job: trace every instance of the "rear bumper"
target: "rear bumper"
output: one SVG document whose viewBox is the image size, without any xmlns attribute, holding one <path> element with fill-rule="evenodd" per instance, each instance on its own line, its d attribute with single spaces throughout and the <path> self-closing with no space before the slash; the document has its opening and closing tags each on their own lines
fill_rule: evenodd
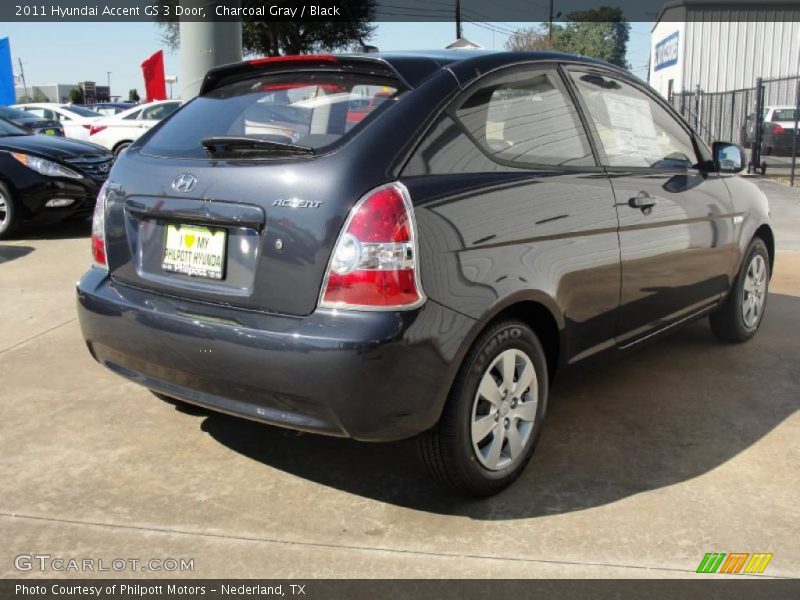
<svg viewBox="0 0 800 600">
<path fill-rule="evenodd" d="M 430 301 L 417 310 L 404 312 L 356 312 L 320 310 L 304 318 L 271 315 L 186 301 L 116 284 L 102 271 L 92 268 L 78 284 L 78 310 L 83 334 L 94 357 L 108 368 L 140 384 L 173 397 L 222 412 L 288 428 L 371 441 L 405 439 L 430 428 L 437 422 L 458 363 L 457 353 L 476 322 Z"/>
</svg>

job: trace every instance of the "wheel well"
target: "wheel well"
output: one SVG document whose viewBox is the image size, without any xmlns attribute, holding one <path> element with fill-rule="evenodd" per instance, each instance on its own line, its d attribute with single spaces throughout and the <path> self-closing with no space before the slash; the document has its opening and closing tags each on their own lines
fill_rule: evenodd
<svg viewBox="0 0 800 600">
<path fill-rule="evenodd" d="M 128 145 L 132 144 L 132 140 L 121 140 L 115 144 L 112 150 L 112 151 L 116 153 L 117 149 L 124 144 Z"/>
<path fill-rule="evenodd" d="M 504 309 L 491 320 L 490 324 L 503 320 L 511 318 L 523 321 L 535 332 L 541 343 L 547 360 L 548 372 L 551 382 L 555 376 L 560 354 L 560 335 L 557 322 L 550 310 L 540 303 L 533 301 L 523 301 L 515 304 Z"/>
<path fill-rule="evenodd" d="M 757 237 L 763 240 L 767 247 L 770 261 L 770 273 L 772 273 L 774 264 L 775 254 L 775 244 L 773 232 L 768 225 L 763 225 L 757 229 L 753 237 Z"/>
</svg>

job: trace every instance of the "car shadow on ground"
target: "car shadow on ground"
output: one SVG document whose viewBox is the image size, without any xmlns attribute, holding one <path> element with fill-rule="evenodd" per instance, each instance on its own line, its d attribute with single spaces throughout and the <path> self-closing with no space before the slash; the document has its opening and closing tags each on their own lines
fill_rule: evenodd
<svg viewBox="0 0 800 600">
<path fill-rule="evenodd" d="M 2 264 L 26 256 L 35 250 L 35 248 L 28 246 L 12 246 L 0 244 L 0 264 Z"/>
<path fill-rule="evenodd" d="M 91 230 L 92 226 L 91 219 L 76 219 L 63 221 L 46 225 L 22 224 L 14 236 L 14 240 L 53 240 L 86 238 L 91 236 Z"/>
<path fill-rule="evenodd" d="M 643 492 L 675 484 L 704 474 L 746 450 L 800 408 L 800 341 L 793 332 L 800 330 L 800 298 L 773 294 L 759 336 L 745 345 L 728 346 L 716 343 L 704 319 L 622 359 L 589 369 L 560 382 L 553 392 L 543 436 L 531 464 L 512 487 L 493 498 L 478 501 L 459 499 L 427 478 L 416 456 L 414 443 L 370 444 L 313 435 L 303 435 L 218 414 L 190 412 L 204 415 L 201 428 L 222 444 L 261 463 L 320 484 L 388 503 L 435 513 L 460 515 L 483 520 L 517 519 L 565 513 L 600 506 Z"/>
</svg>

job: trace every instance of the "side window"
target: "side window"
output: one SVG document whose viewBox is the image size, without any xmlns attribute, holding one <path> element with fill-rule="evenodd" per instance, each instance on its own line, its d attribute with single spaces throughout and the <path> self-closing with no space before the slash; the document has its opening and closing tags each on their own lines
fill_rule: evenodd
<svg viewBox="0 0 800 600">
<path fill-rule="evenodd" d="M 167 116 L 177 109 L 178 105 L 178 104 L 170 103 L 158 105 L 144 109 L 141 118 L 149 120 L 159 120 Z"/>
<path fill-rule="evenodd" d="M 608 166 L 667 168 L 689 168 L 698 162 L 691 136 L 676 119 L 654 99 L 626 82 L 608 76 L 571 70 L 570 75 L 586 105 L 606 155 Z"/>
<path fill-rule="evenodd" d="M 71 117 L 68 116 L 62 113 L 52 113 L 49 111 L 45 111 L 48 113 L 52 115 L 53 115 L 53 117 L 62 122 L 66 122 L 72 120 Z"/>
<path fill-rule="evenodd" d="M 527 164 L 574 166 L 594 166 L 595 162 L 586 136 L 576 110 L 556 71 L 539 69 L 517 72 L 489 82 L 464 101 L 456 110 L 456 118 L 489 155 L 501 160 Z"/>
<path fill-rule="evenodd" d="M 142 112 L 140 109 L 139 111 L 136 111 L 122 118 L 125 120 L 136 120 L 141 113 Z"/>
</svg>

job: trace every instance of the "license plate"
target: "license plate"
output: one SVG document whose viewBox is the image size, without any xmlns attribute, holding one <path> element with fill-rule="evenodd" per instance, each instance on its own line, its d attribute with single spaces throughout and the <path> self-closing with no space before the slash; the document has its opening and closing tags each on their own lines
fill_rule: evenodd
<svg viewBox="0 0 800 600">
<path fill-rule="evenodd" d="M 226 230 L 199 226 L 167 224 L 166 231 L 165 247 L 162 267 L 165 271 L 178 273 L 190 276 L 219 280 L 224 279 L 226 242 L 227 235 Z"/>
<path fill-rule="evenodd" d="M 56 130 L 52 129 L 46 129 L 42 132 L 46 135 L 56 135 Z"/>
</svg>

